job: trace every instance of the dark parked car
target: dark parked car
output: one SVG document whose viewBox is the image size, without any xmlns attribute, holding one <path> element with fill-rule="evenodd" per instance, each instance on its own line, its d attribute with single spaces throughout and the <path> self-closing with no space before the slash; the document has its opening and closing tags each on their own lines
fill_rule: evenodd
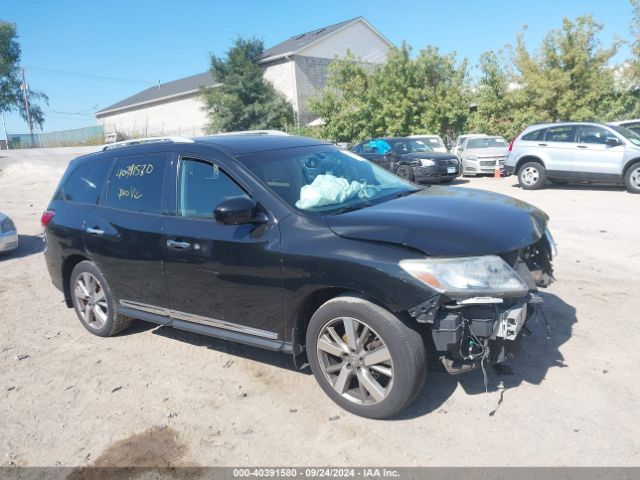
<svg viewBox="0 0 640 480">
<path fill-rule="evenodd" d="M 170 140 L 119 146 L 72 160 L 42 218 L 46 239 L 46 263 L 52 279 L 89 333 L 111 337 L 128 327 L 134 318 L 294 355 L 297 361 L 307 360 L 321 388 L 342 407 L 358 415 L 381 418 L 399 413 L 418 395 L 425 381 L 427 349 L 453 374 L 467 371 L 487 362 L 502 362 L 519 347 L 523 327 L 540 300 L 535 289 L 551 283 L 553 243 L 547 229 L 547 215 L 519 200 L 487 192 L 436 186 L 417 187 L 352 153 L 315 139 L 291 136 L 239 135 Z"/>
<path fill-rule="evenodd" d="M 354 152 L 405 179 L 410 181 L 423 182 L 448 182 L 459 176 L 460 172 L 459 160 L 454 154 L 437 152 L 423 142 L 417 139 L 400 137 L 391 137 L 387 138 L 379 138 L 368 140 L 357 145 L 353 148 Z"/>
</svg>

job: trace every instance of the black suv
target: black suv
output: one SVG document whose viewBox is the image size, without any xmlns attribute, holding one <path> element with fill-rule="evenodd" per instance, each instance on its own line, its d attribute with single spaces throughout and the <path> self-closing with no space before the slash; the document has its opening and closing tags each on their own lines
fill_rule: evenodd
<svg viewBox="0 0 640 480">
<path fill-rule="evenodd" d="M 353 148 L 353 152 L 409 181 L 437 183 L 449 182 L 460 175 L 460 163 L 456 155 L 450 153 L 436 152 L 427 144 L 417 139 L 402 137 L 384 137 L 371 139 L 360 143 Z"/>
<path fill-rule="evenodd" d="M 123 145 L 72 160 L 42 220 L 47 244 L 45 255 L 50 276 L 88 331 L 99 336 L 112 336 L 128 327 L 134 318 L 294 355 L 305 355 L 321 388 L 343 408 L 365 417 L 384 418 L 400 412 L 416 397 L 424 384 L 428 349 L 452 374 L 469 370 L 486 362 L 502 362 L 519 346 L 523 326 L 539 299 L 534 290 L 551 282 L 553 242 L 546 228 L 548 217 L 538 209 L 509 197 L 480 191 L 430 186 L 419 188 L 356 155 L 317 139 L 276 135 L 229 135 L 187 139 L 169 139 L 129 146 Z"/>
</svg>

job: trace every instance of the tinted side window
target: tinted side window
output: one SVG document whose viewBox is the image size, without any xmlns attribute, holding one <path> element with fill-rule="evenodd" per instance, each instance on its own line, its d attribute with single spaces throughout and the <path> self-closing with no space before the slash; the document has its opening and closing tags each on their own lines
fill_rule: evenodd
<svg viewBox="0 0 640 480">
<path fill-rule="evenodd" d="M 558 126 L 556 127 L 550 127 L 547 131 L 545 138 L 545 141 L 556 142 L 575 142 L 576 126 Z"/>
<path fill-rule="evenodd" d="M 163 176 L 166 160 L 166 154 L 158 155 L 140 156 L 118 159 L 109 181 L 107 203 L 109 207 L 144 213 L 161 213 L 161 203 Z"/>
<path fill-rule="evenodd" d="M 637 134 L 640 133 L 640 122 L 632 122 L 622 125 L 624 127 L 632 131 Z"/>
<path fill-rule="evenodd" d="M 543 137 L 546 130 L 547 129 L 539 129 L 528 133 L 521 138 L 521 140 L 528 141 L 537 141 L 542 140 Z"/>
<path fill-rule="evenodd" d="M 223 201 L 230 198 L 242 196 L 249 198 L 247 194 L 229 177 L 216 165 L 195 159 L 182 159 L 179 168 L 178 199 L 178 215 L 184 217 L 207 219 L 212 219 L 214 209 Z"/>
<path fill-rule="evenodd" d="M 100 195 L 107 174 L 111 163 L 111 159 L 101 159 L 82 164 L 75 169 L 60 190 L 58 198 L 71 203 L 96 204 Z"/>
<path fill-rule="evenodd" d="M 611 134 L 608 131 L 602 128 L 593 126 L 584 126 L 580 128 L 577 142 L 584 143 L 601 144 L 605 144 L 608 137 L 615 137 Z"/>
</svg>

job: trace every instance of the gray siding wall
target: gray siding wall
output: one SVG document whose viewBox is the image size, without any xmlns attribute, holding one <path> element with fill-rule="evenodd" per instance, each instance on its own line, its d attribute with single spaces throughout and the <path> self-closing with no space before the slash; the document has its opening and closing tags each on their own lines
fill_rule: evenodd
<svg viewBox="0 0 640 480">
<path fill-rule="evenodd" d="M 305 125 L 316 118 L 309 110 L 308 105 L 309 99 L 315 97 L 326 84 L 328 65 L 334 60 L 325 58 L 301 56 L 294 56 L 296 79 L 296 86 L 298 102 L 298 120 L 300 125 Z"/>
</svg>

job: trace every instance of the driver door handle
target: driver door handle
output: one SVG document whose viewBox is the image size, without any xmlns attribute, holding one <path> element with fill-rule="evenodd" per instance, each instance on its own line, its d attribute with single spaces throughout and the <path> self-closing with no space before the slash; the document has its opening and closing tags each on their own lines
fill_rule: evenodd
<svg viewBox="0 0 640 480">
<path fill-rule="evenodd" d="M 537 145 L 541 146 L 545 146 L 545 147 L 549 145 L 545 143 L 540 143 Z"/>
<path fill-rule="evenodd" d="M 104 231 L 96 227 L 87 227 L 85 231 L 90 235 L 101 236 L 104 234 Z"/>
<path fill-rule="evenodd" d="M 167 240 L 167 246 L 170 248 L 180 250 L 184 250 L 190 248 L 191 244 L 189 242 L 172 240 Z"/>
<path fill-rule="evenodd" d="M 576 147 L 583 149 L 587 149 L 588 147 L 584 145 L 579 145 Z"/>
</svg>

